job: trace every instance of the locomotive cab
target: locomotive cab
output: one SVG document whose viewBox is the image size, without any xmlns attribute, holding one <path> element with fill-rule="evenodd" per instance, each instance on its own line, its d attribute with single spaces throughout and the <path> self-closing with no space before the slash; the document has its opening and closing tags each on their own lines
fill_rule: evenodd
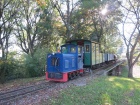
<svg viewBox="0 0 140 105">
<path fill-rule="evenodd" d="M 77 60 L 78 61 L 77 66 L 78 69 L 83 68 L 83 47 L 82 46 L 78 46 L 73 44 L 64 44 L 66 45 L 62 45 L 61 48 L 61 53 L 64 54 L 76 54 Z"/>
</svg>

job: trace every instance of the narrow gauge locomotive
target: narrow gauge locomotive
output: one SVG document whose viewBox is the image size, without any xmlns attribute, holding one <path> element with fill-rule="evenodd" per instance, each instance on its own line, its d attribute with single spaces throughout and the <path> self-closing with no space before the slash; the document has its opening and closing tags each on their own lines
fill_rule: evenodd
<svg viewBox="0 0 140 105">
<path fill-rule="evenodd" d="M 46 78 L 47 80 L 63 82 L 65 82 L 74 77 L 84 73 L 84 68 L 95 68 L 99 67 L 105 63 L 108 62 L 112 61 L 116 58 L 114 58 L 114 54 L 105 53 L 101 53 L 99 48 L 100 44 L 96 42 L 88 40 L 80 39 L 76 39 L 78 40 L 71 40 L 66 42 L 66 44 L 61 46 L 61 48 L 60 53 L 56 53 L 48 54 L 47 57 L 47 61 Z"/>
</svg>

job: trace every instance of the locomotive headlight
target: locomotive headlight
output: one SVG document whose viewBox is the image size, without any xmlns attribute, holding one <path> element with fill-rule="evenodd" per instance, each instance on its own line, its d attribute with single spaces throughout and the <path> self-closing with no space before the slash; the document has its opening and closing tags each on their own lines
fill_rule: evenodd
<svg viewBox="0 0 140 105">
<path fill-rule="evenodd" d="M 54 53 L 53 51 L 52 55 L 56 54 Z"/>
</svg>

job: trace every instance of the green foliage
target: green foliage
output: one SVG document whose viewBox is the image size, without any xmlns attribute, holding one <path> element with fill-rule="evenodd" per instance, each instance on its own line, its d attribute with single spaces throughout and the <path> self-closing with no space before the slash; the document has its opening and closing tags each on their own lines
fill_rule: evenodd
<svg viewBox="0 0 140 105">
<path fill-rule="evenodd" d="M 120 37 L 113 35 L 105 35 L 107 36 L 103 36 L 101 40 L 101 50 L 102 52 L 111 53 L 115 53 L 113 54 L 117 53 L 118 47 L 122 46 L 123 43 L 121 39 L 120 38 Z"/>
<path fill-rule="evenodd" d="M 13 52 L 9 53 L 8 58 L 9 59 L 5 60 L 1 59 L 0 62 L 0 83 L 3 83 L 9 80 L 11 80 L 19 78 L 32 77 L 41 76 L 45 74 L 45 68 L 46 58 L 48 51 L 46 48 L 38 48 L 34 54 L 33 56 L 29 55 L 24 55 L 24 54 L 21 56 L 18 55 L 17 52 Z"/>
<path fill-rule="evenodd" d="M 43 48 L 38 48 L 34 54 L 33 56 L 29 55 L 25 55 L 25 63 L 24 64 L 26 77 L 32 77 L 41 76 L 45 74 L 45 69 L 46 57 L 47 51 L 48 53 L 47 49 Z"/>
<path fill-rule="evenodd" d="M 71 31 L 72 35 L 71 39 L 84 39 L 82 38 L 86 39 L 84 38 L 89 39 L 91 39 L 89 37 L 91 33 L 92 33 L 94 29 L 92 25 L 91 26 L 90 16 L 88 10 L 84 9 L 80 9 L 76 11 L 73 13 L 73 15 L 71 21 L 71 27 L 72 25 Z"/>
<path fill-rule="evenodd" d="M 100 6 L 102 4 L 100 3 L 104 3 L 102 1 L 98 0 L 81 0 L 82 2 L 82 3 L 81 7 L 87 9 L 93 9 L 94 7 L 94 9 Z M 102 0 L 104 1 L 106 0 Z"/>
<path fill-rule="evenodd" d="M 40 46 L 45 46 L 49 48 L 50 48 L 51 51 L 55 51 L 53 50 L 56 49 L 56 45 L 59 43 L 60 44 L 61 37 L 63 37 L 64 40 L 65 37 L 63 36 L 67 36 L 65 34 L 66 29 L 62 23 L 62 21 L 57 20 L 53 17 L 58 17 L 58 16 L 56 11 L 51 8 L 53 7 L 48 7 L 47 9 L 47 7 L 43 10 L 43 14 L 41 14 L 40 21 L 38 23 L 38 39 L 40 42 Z"/>
<path fill-rule="evenodd" d="M 3 83 L 11 77 L 14 73 L 14 71 L 17 67 L 17 65 L 15 61 L 10 59 L 11 60 L 0 59 L 0 83 Z"/>
<path fill-rule="evenodd" d="M 0 59 L 0 83 L 3 83 L 9 80 L 12 80 L 13 79 L 25 77 L 25 73 L 24 73 L 25 71 L 23 70 L 25 70 L 23 66 L 23 60 L 25 60 L 18 55 L 16 51 L 12 51 L 14 52 L 9 52 L 8 55 L 7 60 L 5 59 Z"/>
</svg>

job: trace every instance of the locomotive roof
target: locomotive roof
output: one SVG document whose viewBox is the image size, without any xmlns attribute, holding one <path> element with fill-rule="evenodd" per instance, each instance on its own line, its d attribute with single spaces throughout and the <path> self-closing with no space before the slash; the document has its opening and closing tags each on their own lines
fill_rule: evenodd
<svg viewBox="0 0 140 105">
<path fill-rule="evenodd" d="M 74 42 L 83 41 L 87 41 L 91 43 L 99 43 L 97 42 L 85 39 L 76 39 L 72 40 L 66 41 L 66 43 Z"/>
<path fill-rule="evenodd" d="M 67 43 L 60 46 L 70 46 L 68 45 L 77 46 L 75 44 L 71 44 Z"/>
</svg>

